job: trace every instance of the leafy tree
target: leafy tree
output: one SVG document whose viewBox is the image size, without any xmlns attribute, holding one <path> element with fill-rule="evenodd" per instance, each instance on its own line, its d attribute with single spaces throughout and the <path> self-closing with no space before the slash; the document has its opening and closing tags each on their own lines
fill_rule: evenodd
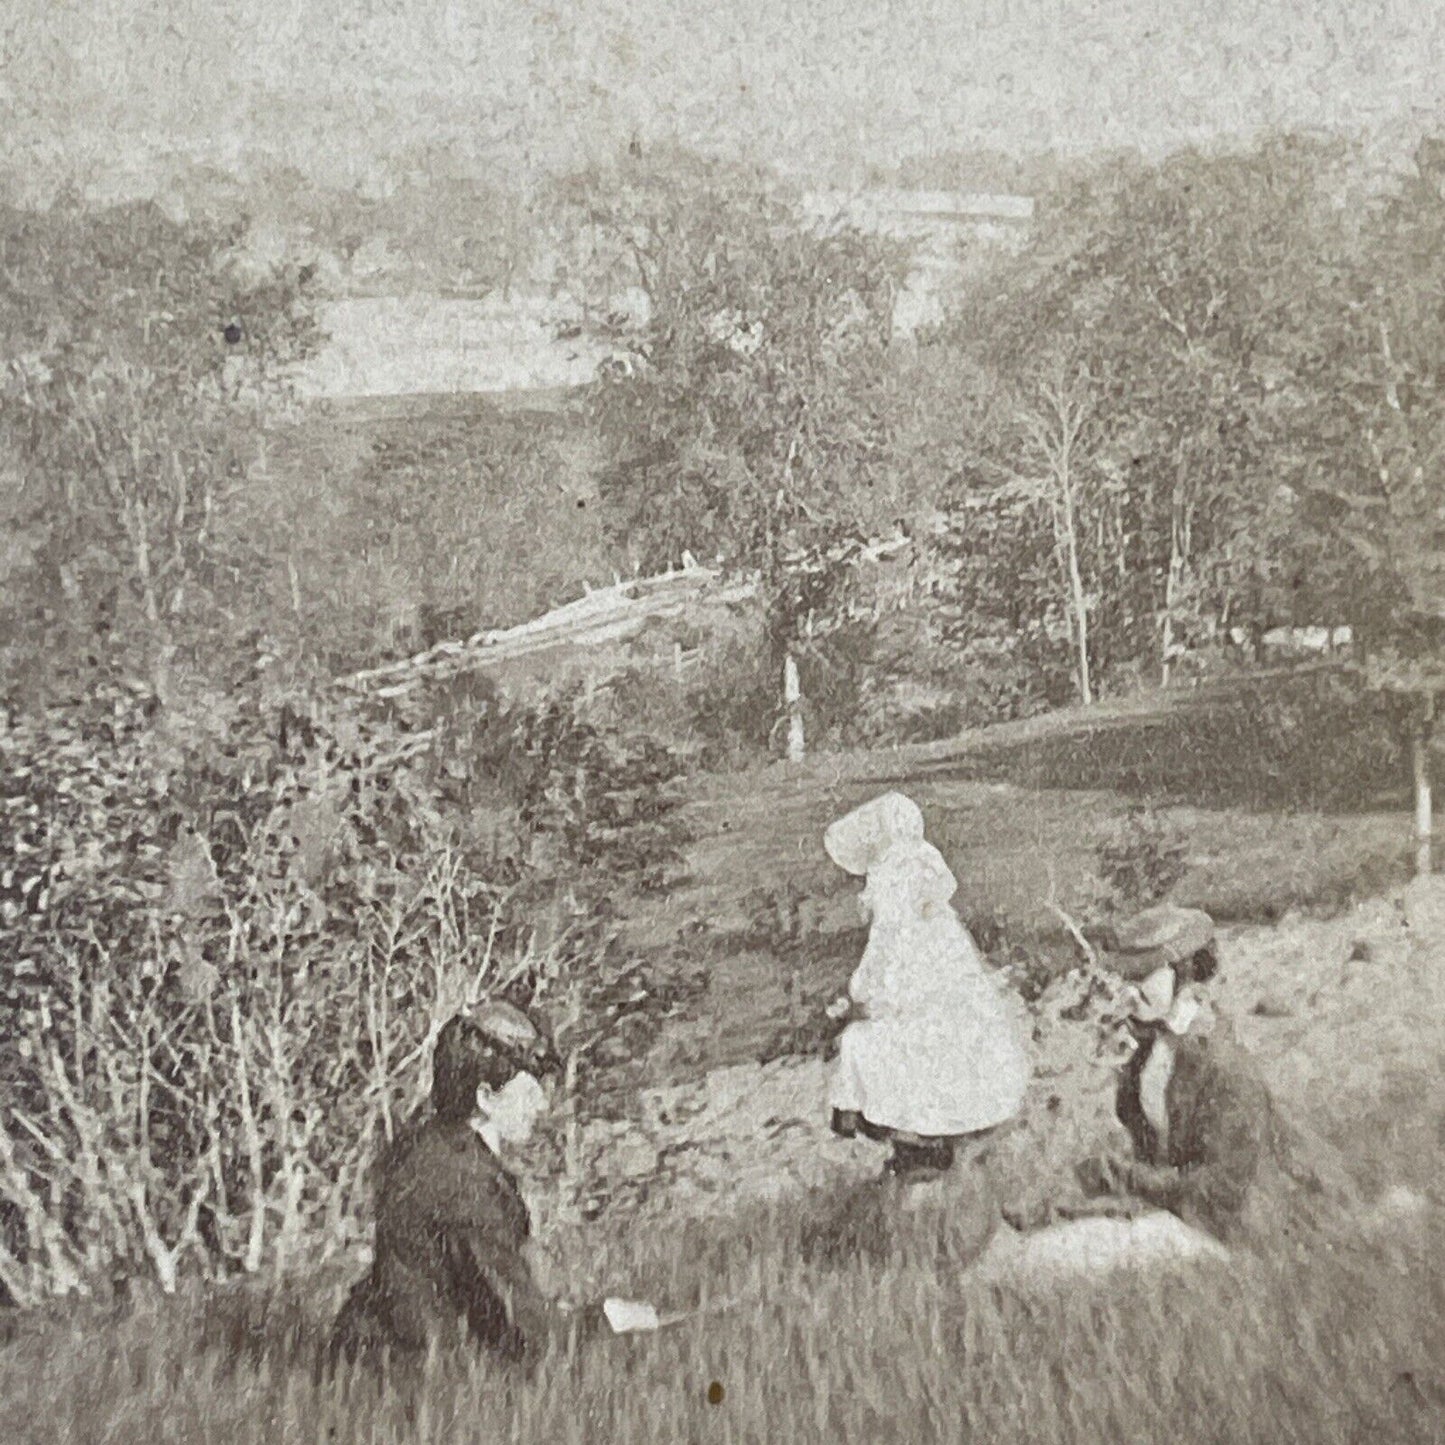
<svg viewBox="0 0 1445 1445">
<path fill-rule="evenodd" d="M 244 491 L 267 399 L 278 395 L 286 366 L 306 353 L 317 337 L 298 276 L 281 274 L 253 281 L 228 265 L 240 229 L 177 224 L 147 203 L 96 213 L 61 205 L 44 214 L 9 212 L 0 218 L 0 319 L 14 349 L 0 395 L 0 506 L 14 538 L 4 603 L 12 666 L 38 686 L 44 677 L 24 664 L 42 657 L 49 672 L 58 659 L 98 645 L 121 646 L 147 659 L 152 668 L 177 646 L 203 658 L 217 648 L 217 628 L 228 638 L 244 630 L 231 603 L 246 596 L 257 560 L 246 538 L 233 525 L 233 502 Z"/>
<path fill-rule="evenodd" d="M 1098 379 L 1067 341 L 996 378 L 989 393 L 977 396 L 968 418 L 967 448 L 950 508 L 950 522 L 941 549 L 950 560 L 947 607 L 953 635 L 977 656 L 998 642 L 1005 653 L 1024 648 L 1048 676 L 1066 666 L 1075 699 L 1087 705 L 1096 697 L 1100 648 L 1095 623 L 1107 601 L 1122 490 L 1109 464 L 1108 441 L 1117 427 Z M 1045 683 L 1051 701 L 1065 700 Z"/>
<path fill-rule="evenodd" d="M 1394 700 L 1412 744 L 1418 872 L 1430 871 L 1432 824 L 1429 748 L 1445 683 L 1445 368 L 1445 279 L 1440 266 L 1445 250 L 1445 173 L 1438 143 L 1424 143 L 1417 153 L 1415 172 L 1365 216 L 1351 266 L 1334 285 L 1312 293 L 1311 327 L 1295 337 L 1296 382 L 1285 418 L 1291 430 L 1293 478 L 1309 504 L 1306 514 L 1325 565 L 1319 570 L 1336 618 L 1353 626 L 1365 685 Z"/>
<path fill-rule="evenodd" d="M 921 556 L 925 571 L 929 633 L 937 645 L 935 673 L 959 700 L 970 725 L 1007 720 L 1067 702 L 1076 692 L 1067 618 L 1062 607 L 1052 524 L 1045 506 L 1024 502 L 1010 481 L 1017 466 L 1018 397 L 997 370 L 988 366 L 974 337 L 946 329 L 925 336 L 911 365 L 901 368 L 900 391 L 908 404 L 900 409 L 899 449 L 904 488 L 931 497 L 935 508 Z"/>
<path fill-rule="evenodd" d="M 601 490 L 613 526 L 641 567 L 673 564 L 687 551 L 760 573 L 767 607 L 769 648 L 776 677 L 786 655 L 825 629 L 847 589 L 846 543 L 878 524 L 892 446 L 889 373 L 893 298 L 902 260 L 896 248 L 853 231 L 809 229 L 787 198 L 752 175 L 720 166 L 683 162 L 662 171 L 634 165 L 592 191 L 590 212 L 629 258 L 650 313 L 626 363 L 613 369 L 595 389 L 594 412 L 608 455 Z"/>
<path fill-rule="evenodd" d="M 1287 140 L 1267 142 L 1245 154 L 1208 157 L 1186 153 L 1122 184 L 1102 226 L 1077 263 L 1079 278 L 1102 292 L 1092 334 L 1116 395 L 1130 419 L 1119 437 L 1137 512 L 1137 567 L 1151 581 L 1162 677 L 1167 682 L 1182 623 L 1205 624 L 1210 631 L 1239 606 L 1241 593 L 1263 600 L 1265 594 L 1247 568 L 1264 560 L 1239 541 L 1261 532 L 1276 501 L 1264 418 L 1276 338 L 1294 329 L 1300 288 L 1331 261 L 1333 234 L 1330 188 L 1342 157 L 1333 149 Z"/>
<path fill-rule="evenodd" d="M 1124 162 L 1056 191 L 1040 209 L 1039 233 L 1026 254 L 981 286 L 960 312 L 953 335 L 1006 390 L 1026 388 L 1042 357 L 1062 349 L 1087 371 L 1097 395 L 1095 465 L 1111 480 L 1093 529 L 1093 645 L 1119 664 L 1150 659 L 1165 681 L 1182 644 L 1204 642 L 1234 622 L 1264 623 L 1269 612 L 1300 600 L 1280 590 L 1280 544 L 1289 540 L 1294 502 L 1278 485 L 1272 417 L 1281 364 L 1278 338 L 1298 329 L 1300 290 L 1332 265 L 1338 229 L 1332 202 L 1342 156 L 1332 149 L 1282 139 L 1237 155 L 1182 154 L 1156 167 Z M 974 412 L 974 448 L 998 453 L 997 416 Z"/>
<path fill-rule="evenodd" d="M 1070 367 L 1065 359 L 1056 357 L 1031 381 L 1014 414 L 1022 436 L 1021 470 L 1005 493 L 1026 504 L 1046 507 L 1050 522 L 1060 586 L 1076 657 L 1075 670 L 1079 701 L 1087 707 L 1094 699 L 1089 634 L 1090 598 L 1086 590 L 1083 554 L 1092 516 L 1107 506 L 1107 479 L 1101 476 L 1096 452 L 1100 421 L 1097 394 L 1086 370 Z"/>
</svg>

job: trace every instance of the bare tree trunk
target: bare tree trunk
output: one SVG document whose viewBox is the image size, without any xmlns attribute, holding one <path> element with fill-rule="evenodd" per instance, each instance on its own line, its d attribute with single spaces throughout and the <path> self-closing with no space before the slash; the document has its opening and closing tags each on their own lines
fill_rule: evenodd
<svg viewBox="0 0 1445 1445">
<path fill-rule="evenodd" d="M 297 568 L 294 548 L 288 551 L 287 562 L 287 569 L 291 603 L 294 616 L 300 621 L 302 615 L 302 598 L 298 568 Z"/>
<path fill-rule="evenodd" d="M 1080 700 L 1086 707 L 1092 703 L 1092 683 L 1090 673 L 1087 604 L 1079 559 L 1078 529 L 1073 462 L 1073 448 L 1077 433 L 1078 417 L 1073 411 L 1068 396 L 1063 396 L 1059 403 L 1061 427 L 1054 468 L 1057 502 L 1055 510 L 1067 575 L 1070 607 L 1073 615 Z"/>
<path fill-rule="evenodd" d="M 1170 554 L 1165 583 L 1164 612 L 1161 631 L 1161 686 L 1168 688 L 1172 675 L 1172 653 L 1175 637 L 1175 612 L 1180 588 L 1188 562 L 1190 546 L 1190 519 L 1186 508 L 1184 462 L 1182 456 L 1177 459 L 1170 513 Z"/>
<path fill-rule="evenodd" d="M 1073 514 L 1072 496 L 1070 491 L 1067 509 L 1067 550 L 1070 587 L 1075 618 L 1078 676 L 1081 702 L 1086 706 L 1091 705 L 1093 698 L 1089 653 L 1089 641 L 1086 599 L 1079 564 L 1076 529 Z"/>
<path fill-rule="evenodd" d="M 1071 377 L 1061 363 L 1043 380 L 1032 405 L 1023 412 L 1022 419 L 1033 461 L 1042 472 L 1041 499 L 1046 500 L 1052 518 L 1056 555 L 1063 576 L 1064 598 L 1076 652 L 1076 671 L 1080 701 L 1087 707 L 1093 700 L 1087 604 L 1080 554 L 1079 480 L 1075 463 L 1077 454 L 1088 445 L 1092 413 L 1086 378 Z"/>
<path fill-rule="evenodd" d="M 1172 552 L 1168 572 L 1166 576 L 1164 608 L 1161 637 L 1161 658 L 1160 675 L 1161 687 L 1168 689 L 1171 679 L 1171 655 L 1173 644 L 1173 604 L 1177 581 L 1176 559 Z"/>
<path fill-rule="evenodd" d="M 1161 637 L 1161 686 L 1168 688 L 1172 674 L 1172 651 L 1174 643 L 1174 611 L 1183 570 L 1183 559 L 1180 544 L 1180 533 L 1176 499 L 1176 509 L 1171 521 L 1171 540 L 1170 557 L 1165 582 L 1165 593 Z"/>
<path fill-rule="evenodd" d="M 784 661 L 784 694 L 788 726 L 787 757 L 789 761 L 801 761 L 805 754 L 805 744 L 803 720 L 801 708 L 801 688 L 798 668 L 793 655 L 789 652 Z"/>
<path fill-rule="evenodd" d="M 1415 871 L 1417 876 L 1429 875 L 1433 870 L 1433 800 L 1429 759 L 1429 753 L 1434 721 L 1434 694 L 1429 694 L 1425 699 L 1422 716 L 1412 736 L 1412 756 L 1414 815 Z"/>
</svg>

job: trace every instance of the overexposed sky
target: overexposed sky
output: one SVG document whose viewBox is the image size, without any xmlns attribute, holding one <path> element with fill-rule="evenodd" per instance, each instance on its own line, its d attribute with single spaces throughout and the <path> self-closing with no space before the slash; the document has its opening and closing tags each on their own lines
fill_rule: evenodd
<svg viewBox="0 0 1445 1445">
<path fill-rule="evenodd" d="M 977 146 L 1022 150 L 1166 146 L 1213 136 L 1244 137 L 1263 125 L 1322 125 L 1416 133 L 1445 123 L 1445 3 L 1434 0 L 1298 0 L 1293 6 L 1234 0 L 567 0 L 3 0 L 0 96 L 12 156 L 26 144 L 52 154 L 57 146 L 97 164 L 176 138 L 220 158 L 255 146 L 306 162 L 355 165 L 429 135 L 505 163 L 567 164 L 635 133 L 809 168 Z"/>
</svg>

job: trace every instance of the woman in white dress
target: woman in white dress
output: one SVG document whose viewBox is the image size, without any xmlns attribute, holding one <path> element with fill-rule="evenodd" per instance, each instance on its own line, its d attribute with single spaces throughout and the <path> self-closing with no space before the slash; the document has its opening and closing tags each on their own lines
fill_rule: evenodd
<svg viewBox="0 0 1445 1445">
<path fill-rule="evenodd" d="M 851 874 L 867 878 L 861 902 L 872 923 L 867 948 L 835 1013 L 848 1012 L 852 1019 L 839 1039 L 840 1054 L 832 1091 L 833 1129 L 848 1138 L 857 1133 L 893 1143 L 889 1172 L 903 1174 L 949 1168 L 959 1140 L 985 1135 L 1019 1114 L 1030 1078 L 1027 1023 L 1022 1004 L 997 983 L 951 904 L 958 885 L 938 850 L 924 840 L 924 822 L 916 803 L 900 793 L 888 793 L 836 821 L 826 832 L 823 845 L 834 862 Z"/>
</svg>

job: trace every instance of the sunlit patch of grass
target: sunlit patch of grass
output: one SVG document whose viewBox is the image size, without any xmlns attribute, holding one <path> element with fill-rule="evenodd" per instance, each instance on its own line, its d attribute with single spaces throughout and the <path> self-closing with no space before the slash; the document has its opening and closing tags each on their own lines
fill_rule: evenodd
<svg viewBox="0 0 1445 1445">
<path fill-rule="evenodd" d="M 602 1339 L 576 1354 L 547 1357 L 531 1380 L 509 1377 L 480 1359 L 465 1367 L 437 1364 L 413 1391 L 385 1389 L 360 1372 L 318 1381 L 310 1363 L 336 1295 L 332 1289 L 278 1291 L 246 1306 L 260 1348 L 243 1360 L 215 1324 L 235 1298 L 147 1305 L 109 1329 L 63 1324 L 16 1341 L 0 1360 L 0 1384 L 16 1439 L 205 1442 L 464 1440 L 575 1441 L 808 1440 L 1047 1442 L 1137 1440 L 1342 1442 L 1445 1439 L 1445 1266 L 1425 1234 L 1366 1247 L 1345 1241 L 1311 1259 L 1246 1257 L 1229 1265 L 1063 1291 L 989 1287 L 967 1277 L 968 1219 L 935 1211 L 895 1216 L 882 1248 L 831 1264 L 805 1261 L 803 1246 L 823 1201 L 799 1208 L 758 1208 L 717 1230 L 700 1224 L 575 1241 L 591 1283 L 679 1308 L 739 1298 L 745 1302 L 650 1336 Z"/>
</svg>

